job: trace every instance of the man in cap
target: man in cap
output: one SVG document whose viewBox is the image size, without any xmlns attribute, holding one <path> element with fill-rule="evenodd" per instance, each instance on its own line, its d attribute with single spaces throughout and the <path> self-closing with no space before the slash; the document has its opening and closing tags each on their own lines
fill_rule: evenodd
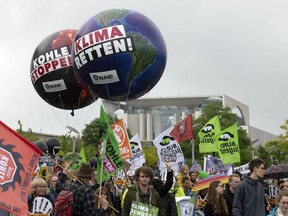
<svg viewBox="0 0 288 216">
<path fill-rule="evenodd" d="M 105 211 L 108 207 L 109 203 L 104 197 L 100 197 L 100 208 L 98 209 L 96 208 L 95 199 L 95 195 L 92 189 L 89 185 L 89 181 L 90 181 L 93 175 L 93 170 L 89 163 L 82 163 L 80 167 L 73 173 L 77 177 L 77 181 L 73 181 L 69 183 L 65 183 L 66 181 L 65 176 L 63 179 L 64 173 L 59 176 L 59 182 L 63 184 L 62 189 L 70 191 L 73 193 L 74 197 L 73 212 L 73 216 L 86 216 L 94 215 L 99 216 L 106 215 Z M 70 168 L 70 164 L 65 161 L 65 168 L 64 172 Z"/>
</svg>

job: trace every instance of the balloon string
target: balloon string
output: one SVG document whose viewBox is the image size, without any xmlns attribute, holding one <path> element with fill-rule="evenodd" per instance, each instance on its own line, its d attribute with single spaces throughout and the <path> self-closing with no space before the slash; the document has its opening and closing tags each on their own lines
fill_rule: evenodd
<svg viewBox="0 0 288 216">
<path fill-rule="evenodd" d="M 132 83 L 130 80 L 127 96 L 125 102 L 124 112 L 126 112 L 127 105 L 127 101 L 128 101 L 131 87 Z"/>
<path fill-rule="evenodd" d="M 79 116 L 78 114 L 76 117 L 76 127 L 77 129 L 80 119 L 80 118 L 82 114 L 82 108 Z M 78 102 L 77 108 L 80 109 L 81 102 L 81 98 L 82 94 L 80 91 Z"/>
<path fill-rule="evenodd" d="M 90 86 L 87 86 L 88 89 L 90 94 L 91 94 L 94 101 L 92 106 L 89 106 L 89 107 L 88 111 L 84 117 L 82 122 L 81 123 L 82 128 L 87 122 L 95 109 L 96 104 L 95 101 L 99 103 L 98 98 L 91 89 Z M 80 110 L 83 111 L 83 109 Z"/>
<path fill-rule="evenodd" d="M 144 102 L 144 99 L 140 99 L 133 113 L 134 114 L 136 114 L 137 110 L 141 107 Z M 151 85 L 147 86 L 146 91 L 145 89 L 144 95 L 147 93 L 150 86 Z"/>
<path fill-rule="evenodd" d="M 66 120 L 67 124 L 70 125 L 70 121 L 69 120 L 66 112 L 64 112 L 64 113 Z M 65 110 L 65 109 L 62 99 L 61 95 L 59 95 L 59 99 L 62 105 L 62 109 Z M 74 111 L 72 109 L 72 117 L 74 115 Z"/>
<path fill-rule="evenodd" d="M 110 97 L 109 90 L 107 84 L 105 84 L 107 94 L 109 103 L 110 103 L 110 107 L 112 110 L 112 102 Z M 115 119 L 114 115 L 112 115 L 113 122 L 115 123 L 116 122 Z"/>
<path fill-rule="evenodd" d="M 52 104 L 51 106 L 49 102 L 48 104 L 49 104 L 51 109 L 58 120 L 66 131 L 68 132 L 67 128 L 65 126 L 57 114 L 52 106 Z M 48 101 L 48 100 L 47 99 L 47 101 Z"/>
</svg>

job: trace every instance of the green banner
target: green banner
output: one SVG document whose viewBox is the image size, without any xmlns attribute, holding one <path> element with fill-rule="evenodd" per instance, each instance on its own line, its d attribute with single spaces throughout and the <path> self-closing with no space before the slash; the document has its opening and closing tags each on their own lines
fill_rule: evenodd
<svg viewBox="0 0 288 216">
<path fill-rule="evenodd" d="M 80 151 L 81 163 L 87 163 L 87 160 L 86 155 L 84 149 L 84 147 L 82 146 Z"/>
<path fill-rule="evenodd" d="M 215 140 L 218 148 L 218 152 L 223 164 L 231 164 L 235 163 L 240 162 L 240 151 L 238 137 L 237 123 L 235 123 L 235 124 L 223 130 L 215 135 Z"/>
<path fill-rule="evenodd" d="M 131 205 L 130 212 L 129 216 L 143 216 L 141 215 L 150 216 L 158 216 L 159 208 L 151 205 L 135 201 L 133 201 Z"/>
<path fill-rule="evenodd" d="M 118 143 L 115 136 L 114 132 L 111 127 L 109 123 L 109 119 L 107 115 L 102 106 L 101 105 L 100 116 L 100 130 L 102 134 L 101 139 L 102 144 L 100 148 L 100 152 L 101 152 L 98 159 L 97 168 L 97 182 L 100 183 L 107 180 L 110 176 L 114 175 L 117 171 L 125 167 L 124 166 L 124 165 L 122 157 L 120 153 Z"/>
<path fill-rule="evenodd" d="M 218 115 L 208 121 L 201 129 L 198 134 L 200 142 L 199 145 L 199 151 L 200 153 L 204 153 L 217 152 L 218 151 L 217 147 L 215 143 L 214 136 L 215 134 L 221 131 L 220 123 Z"/>
</svg>

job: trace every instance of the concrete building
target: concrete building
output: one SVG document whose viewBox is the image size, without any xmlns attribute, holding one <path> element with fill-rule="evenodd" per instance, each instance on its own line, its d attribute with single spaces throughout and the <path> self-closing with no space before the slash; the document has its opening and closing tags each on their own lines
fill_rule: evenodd
<svg viewBox="0 0 288 216">
<path fill-rule="evenodd" d="M 186 116 L 191 113 L 196 120 L 202 113 L 203 108 L 208 103 L 212 101 L 221 101 L 224 107 L 230 107 L 233 113 L 236 113 L 239 119 L 239 123 L 243 128 L 247 130 L 248 135 L 255 147 L 261 144 L 264 144 L 271 140 L 276 139 L 276 135 L 272 134 L 250 126 L 249 119 L 249 107 L 246 105 L 232 98 L 225 95 L 209 95 L 207 96 L 179 97 L 151 98 L 144 98 L 125 102 L 127 103 L 121 102 L 117 103 L 103 100 L 103 103 L 106 110 L 110 115 L 117 114 L 118 118 L 122 118 L 126 124 L 126 127 L 130 129 L 133 135 L 134 134 L 138 133 L 141 140 L 151 141 L 169 127 L 177 124 Z"/>
</svg>

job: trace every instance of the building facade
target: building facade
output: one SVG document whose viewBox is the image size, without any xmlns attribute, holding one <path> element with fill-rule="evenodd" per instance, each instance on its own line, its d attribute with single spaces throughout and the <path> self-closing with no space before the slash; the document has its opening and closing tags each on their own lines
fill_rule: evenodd
<svg viewBox="0 0 288 216">
<path fill-rule="evenodd" d="M 137 133 L 139 134 L 141 140 L 151 141 L 169 127 L 178 124 L 186 115 L 191 114 L 196 119 L 200 116 L 205 105 L 212 101 L 221 101 L 224 107 L 230 107 L 233 113 L 236 113 L 238 117 L 240 126 L 247 131 L 248 135 L 255 147 L 261 144 L 264 144 L 271 140 L 276 139 L 276 135 L 271 134 L 251 126 L 249 122 L 249 107 L 246 105 L 232 98 L 225 95 L 210 95 L 206 96 L 182 97 L 151 98 L 146 98 L 128 101 L 125 103 L 116 103 L 109 101 L 103 101 L 103 104 L 109 115 L 117 114 L 118 118 L 122 118 L 126 124 L 126 127 L 130 129 L 133 135 Z"/>
</svg>

